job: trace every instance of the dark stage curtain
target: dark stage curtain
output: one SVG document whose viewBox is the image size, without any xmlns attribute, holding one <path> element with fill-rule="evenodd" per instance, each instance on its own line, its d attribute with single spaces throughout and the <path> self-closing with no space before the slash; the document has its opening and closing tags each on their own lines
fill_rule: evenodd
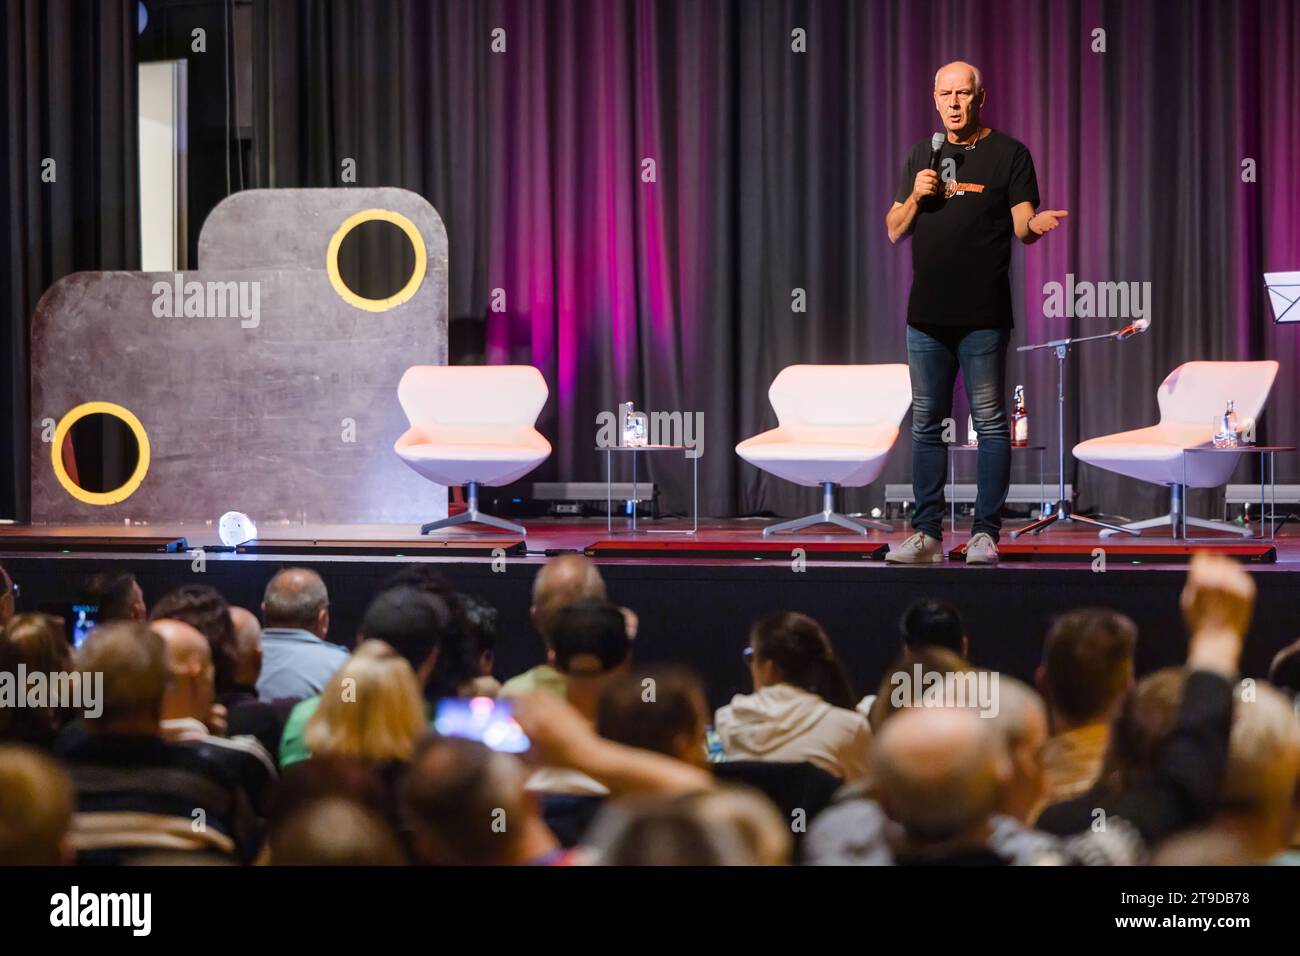
<svg viewBox="0 0 1300 956">
<path fill-rule="evenodd" d="M 257 182 L 268 186 L 337 185 L 342 159 L 355 158 L 360 184 L 398 184 L 425 194 L 446 220 L 451 246 L 451 316 L 484 329 L 487 361 L 538 364 L 553 390 L 540 426 L 556 447 L 544 474 L 575 479 L 599 478 L 602 460 L 592 452 L 596 413 L 628 398 L 650 409 L 704 412 L 702 507 L 707 514 L 811 511 L 816 493 L 768 478 L 735 458 L 733 444 L 775 423 L 765 393 L 778 369 L 793 362 L 904 362 L 904 316 L 911 252 L 888 244 L 883 223 L 907 148 L 937 127 L 930 93 L 935 67 L 958 56 L 981 65 L 989 92 L 986 122 L 1026 142 L 1035 158 L 1044 204 L 1072 211 L 1067 228 L 1014 256 L 1017 344 L 1115 327 L 1102 319 L 1045 319 L 1043 283 L 1066 280 L 1151 282 L 1153 329 L 1142 339 L 1078 351 L 1069 368 L 1068 441 L 1156 421 L 1155 386 L 1185 360 L 1275 357 L 1284 365 L 1261 430 L 1264 440 L 1297 438 L 1297 331 L 1270 326 L 1260 273 L 1298 267 L 1300 121 L 1290 102 L 1300 44 L 1300 4 L 1285 2 L 928 2 L 557 0 L 550 2 L 300 2 L 264 4 L 258 8 Z M 1079 481 L 1083 503 L 1139 518 L 1164 510 L 1164 492 L 1069 463 L 1066 479 Z M 1011 381 L 1027 385 L 1034 439 L 1055 444 L 1055 362 L 1044 354 L 1011 358 Z M 678 461 L 655 460 L 651 472 L 684 505 L 688 474 Z M 910 480 L 906 430 L 883 480 Z M 879 487 L 849 496 L 853 507 L 881 501 Z M 807 53 L 791 52 L 795 27 L 806 29 Z M 1242 183 L 1241 162 L 1256 160 L 1257 182 Z M 505 29 L 506 53 L 491 52 L 492 30 Z M 1035 479 L 1032 462 L 1022 461 L 1013 480 Z M 807 312 L 791 311 L 796 288 L 805 290 Z M 656 161 L 656 182 L 641 181 L 646 158 Z M 506 309 L 491 311 L 493 289 L 504 290 Z M 1105 30 L 1105 52 L 1092 52 L 1096 28 Z M 1279 475 L 1292 480 L 1300 469 L 1288 459 Z"/>
<path fill-rule="evenodd" d="M 44 417 L 57 418 L 68 409 L 29 409 L 28 337 L 30 318 L 41 295 L 56 280 L 74 271 L 139 268 L 137 130 L 136 2 L 128 0 L 7 0 L 0 21 L 0 41 L 5 79 L 0 100 L 6 140 L 0 154 L 0 200 L 4 209 L 0 239 L 0 383 L 0 516 L 26 517 L 29 487 L 28 437 Z M 93 371 L 94 355 L 70 355 L 66 359 Z M 53 182 L 43 180 L 44 160 L 54 159 Z"/>
</svg>

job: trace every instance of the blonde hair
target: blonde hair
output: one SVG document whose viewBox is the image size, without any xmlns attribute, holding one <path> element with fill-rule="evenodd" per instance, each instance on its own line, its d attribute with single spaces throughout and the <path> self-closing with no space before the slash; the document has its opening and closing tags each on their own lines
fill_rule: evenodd
<svg viewBox="0 0 1300 956">
<path fill-rule="evenodd" d="M 1220 797 L 1221 806 L 1231 811 L 1255 812 L 1289 804 L 1295 789 L 1300 760 L 1300 727 L 1291 700 L 1272 686 L 1262 681 L 1242 682 L 1236 688 L 1227 760 Z"/>
<path fill-rule="evenodd" d="M 418 681 L 409 663 L 383 641 L 367 639 L 333 676 L 322 692 L 319 706 L 308 722 L 304 739 L 314 755 L 351 757 L 370 761 L 409 760 L 417 743 L 427 730 L 427 719 Z"/>
</svg>

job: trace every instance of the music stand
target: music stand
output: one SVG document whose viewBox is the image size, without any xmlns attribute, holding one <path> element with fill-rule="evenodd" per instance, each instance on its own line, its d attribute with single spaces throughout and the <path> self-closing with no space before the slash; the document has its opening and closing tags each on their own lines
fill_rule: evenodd
<svg viewBox="0 0 1300 956">
<path fill-rule="evenodd" d="M 1280 273 L 1264 273 L 1265 285 L 1274 313 L 1274 324 L 1286 324 L 1300 322 L 1300 272 L 1284 272 Z"/>
<path fill-rule="evenodd" d="M 1026 532 L 1037 534 L 1057 521 L 1074 522 L 1108 530 L 1139 536 L 1141 533 L 1085 516 L 1073 514 L 1065 493 L 1064 468 L 1065 449 L 1064 414 L 1064 364 L 1067 353 L 1073 345 L 1088 341 L 1111 340 L 1120 341 L 1132 334 L 1136 327 L 1131 326 L 1126 330 L 1118 330 L 1092 336 L 1058 339 L 1043 343 L 1018 347 L 1019 352 L 1054 349 L 1058 362 L 1058 473 L 1059 489 L 1058 498 L 1052 512 L 1011 533 L 1013 540 Z"/>
</svg>

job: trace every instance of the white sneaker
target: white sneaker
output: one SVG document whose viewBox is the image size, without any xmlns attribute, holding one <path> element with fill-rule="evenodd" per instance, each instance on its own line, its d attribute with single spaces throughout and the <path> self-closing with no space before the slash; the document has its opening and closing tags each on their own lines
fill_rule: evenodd
<svg viewBox="0 0 1300 956">
<path fill-rule="evenodd" d="M 909 537 L 896 547 L 891 547 L 885 558 L 887 563 L 910 564 L 941 563 L 944 559 L 941 540 L 918 531 Z"/>
<path fill-rule="evenodd" d="M 973 535 L 965 548 L 965 560 L 968 565 L 996 565 L 999 560 L 999 554 L 996 542 L 988 533 L 981 532 Z"/>
</svg>

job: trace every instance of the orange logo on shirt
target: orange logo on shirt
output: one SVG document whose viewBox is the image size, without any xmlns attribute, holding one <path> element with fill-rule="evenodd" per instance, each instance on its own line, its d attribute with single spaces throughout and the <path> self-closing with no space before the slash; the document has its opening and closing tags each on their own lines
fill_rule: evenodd
<svg viewBox="0 0 1300 956">
<path fill-rule="evenodd" d="M 977 193 L 983 192 L 984 188 L 983 184 L 969 183 L 960 183 L 952 180 L 948 180 L 945 189 L 945 198 L 949 198 L 966 192 Z"/>
</svg>

